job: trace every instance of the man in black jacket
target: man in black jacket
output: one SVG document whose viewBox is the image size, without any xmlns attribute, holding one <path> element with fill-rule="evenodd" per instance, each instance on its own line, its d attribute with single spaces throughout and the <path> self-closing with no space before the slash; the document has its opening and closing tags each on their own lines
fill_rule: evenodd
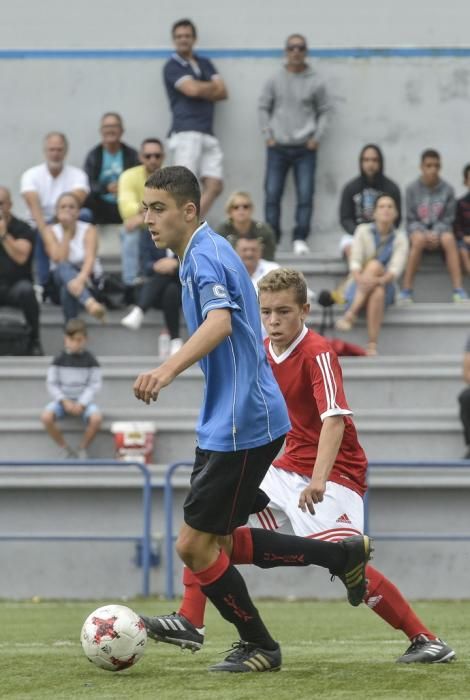
<svg viewBox="0 0 470 700">
<path fill-rule="evenodd" d="M 139 164 L 138 154 L 136 150 L 121 141 L 124 130 L 121 116 L 113 112 L 107 112 L 102 116 L 100 129 L 102 141 L 88 153 L 84 167 L 89 179 L 91 191 L 86 204 L 93 212 L 95 224 L 117 224 L 122 223 L 117 204 L 117 184 L 120 174 L 125 170 Z"/>
<path fill-rule="evenodd" d="M 376 144 L 367 144 L 362 148 L 359 159 L 360 175 L 347 183 L 344 187 L 341 198 L 340 211 L 340 220 L 345 233 L 340 240 L 340 248 L 343 255 L 348 259 L 351 247 L 354 231 L 359 224 L 372 222 L 375 202 L 378 195 L 382 193 L 389 194 L 395 201 L 398 212 L 396 223 L 398 227 L 401 217 L 401 197 L 399 188 L 395 183 L 384 175 L 384 161 L 381 149 Z"/>
</svg>

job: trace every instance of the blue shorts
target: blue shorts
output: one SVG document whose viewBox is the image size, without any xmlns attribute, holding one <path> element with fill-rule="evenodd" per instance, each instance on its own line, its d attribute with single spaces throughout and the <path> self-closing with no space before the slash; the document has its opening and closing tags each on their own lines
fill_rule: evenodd
<svg viewBox="0 0 470 700">
<path fill-rule="evenodd" d="M 385 308 L 395 303 L 396 286 L 395 283 L 391 282 L 385 286 Z M 346 308 L 350 307 L 354 298 L 356 291 L 357 285 L 355 281 L 351 281 L 347 286 L 344 292 L 344 294 L 346 301 Z"/>
<path fill-rule="evenodd" d="M 57 401 L 52 401 L 46 405 L 45 410 L 54 413 L 56 420 L 60 420 L 67 416 L 61 402 Z M 100 414 L 101 412 L 98 406 L 94 403 L 91 403 L 86 406 L 84 411 L 80 416 L 85 424 L 87 423 L 92 414 Z"/>
</svg>

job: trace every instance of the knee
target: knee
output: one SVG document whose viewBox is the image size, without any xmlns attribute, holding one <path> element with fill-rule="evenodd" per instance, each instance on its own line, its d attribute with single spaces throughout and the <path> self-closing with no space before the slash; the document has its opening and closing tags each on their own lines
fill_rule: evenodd
<svg viewBox="0 0 470 700">
<path fill-rule="evenodd" d="M 41 420 L 44 426 L 47 427 L 51 425 L 55 422 L 55 416 L 53 412 L 45 410 L 41 415 Z"/>
<path fill-rule="evenodd" d="M 456 242 L 454 234 L 449 232 L 443 232 L 440 237 L 440 243 L 442 248 L 446 250 L 452 249 L 456 249 Z"/>
<path fill-rule="evenodd" d="M 425 235 L 421 232 L 416 231 L 411 234 L 410 239 L 410 245 L 412 249 L 418 250 L 422 251 L 426 244 L 426 240 Z"/>
<path fill-rule="evenodd" d="M 384 268 L 381 262 L 377 260 L 372 260 L 366 265 L 365 269 L 366 271 L 378 276 L 383 274 L 384 272 Z"/>
<path fill-rule="evenodd" d="M 101 426 L 102 422 L 102 415 L 98 413 L 94 413 L 90 415 L 88 419 L 88 423 L 89 427 L 92 427 L 98 430 Z"/>
<path fill-rule="evenodd" d="M 195 562 L 199 559 L 199 555 L 206 550 L 209 536 L 204 533 L 200 533 L 193 529 L 185 526 L 180 532 L 176 542 L 176 551 L 181 559 L 190 569 L 194 569 Z"/>
</svg>

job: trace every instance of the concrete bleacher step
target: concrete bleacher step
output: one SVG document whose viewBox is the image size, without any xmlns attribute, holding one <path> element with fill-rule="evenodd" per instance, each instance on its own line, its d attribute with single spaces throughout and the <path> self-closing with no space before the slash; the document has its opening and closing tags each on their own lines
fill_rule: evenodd
<svg viewBox="0 0 470 700">
<path fill-rule="evenodd" d="M 381 408 L 432 407 L 453 409 L 456 405 L 456 398 L 464 385 L 461 374 L 461 355 L 432 355 L 426 356 L 345 357 L 341 358 L 347 398 L 353 410 L 372 407 Z M 51 358 L 0 358 L 0 384 L 3 396 L 8 397 L 9 407 L 13 409 L 29 408 L 40 412 L 49 399 L 44 381 Z M 138 374 L 158 365 L 158 358 L 149 356 L 106 356 L 100 358 L 103 377 L 103 388 L 96 399 L 104 411 L 117 406 L 131 410 L 138 406 L 131 390 Z M 161 392 L 157 404 L 160 409 L 199 408 L 203 393 L 203 380 L 201 371 L 195 367 L 186 371 L 173 382 L 171 387 Z"/>
<path fill-rule="evenodd" d="M 385 316 L 379 339 L 379 353 L 386 355 L 421 355 L 454 353 L 463 349 L 470 324 L 470 303 L 417 303 L 406 306 L 395 306 L 387 310 Z M 163 318 L 160 312 L 151 310 L 146 316 L 142 328 L 137 332 L 129 330 L 120 325 L 120 321 L 126 311 L 109 312 L 106 324 L 99 324 L 93 319 L 89 320 L 90 349 L 97 355 L 147 355 L 156 357 L 158 345 L 158 336 L 163 327 Z M 47 355 L 56 354 L 63 345 L 63 317 L 60 308 L 46 304 L 41 317 L 43 346 Z M 367 339 L 365 320 L 360 318 L 355 328 L 350 333 L 340 333 L 331 329 L 327 331 L 327 335 L 335 335 L 349 341 L 363 345 Z M 314 305 L 312 311 L 306 323 L 316 331 L 320 325 L 322 312 L 318 305 Z M 335 308 L 334 313 L 336 318 L 343 313 L 341 307 Z M 186 335 L 184 321 L 182 321 L 182 337 Z"/>
<path fill-rule="evenodd" d="M 456 410 L 414 409 L 360 409 L 355 412 L 355 421 L 361 442 L 370 460 L 459 459 L 464 451 L 459 420 Z M 103 427 L 92 446 L 90 456 L 98 458 L 111 458 L 114 454 L 113 438 L 110 433 L 110 425 L 115 420 L 154 420 L 157 428 L 155 453 L 155 462 L 168 463 L 178 460 L 191 459 L 194 453 L 195 441 L 195 426 L 198 413 L 197 409 L 164 410 L 154 407 L 137 407 L 132 410 L 117 407 L 107 412 Z M 47 436 L 35 411 L 28 409 L 0 411 L 0 438 L 5 459 L 32 459 L 40 455 L 42 459 L 57 458 L 57 449 Z M 67 419 L 63 424 L 64 433 L 72 446 L 77 446 L 83 426 L 79 419 Z"/>
<path fill-rule="evenodd" d="M 280 250 L 276 256 L 276 261 L 282 266 L 293 267 L 303 272 L 306 278 L 309 288 L 317 293 L 323 289 L 334 289 L 345 280 L 347 273 L 347 266 L 344 260 L 337 255 L 320 252 L 314 252 L 304 256 L 299 256 L 292 253 Z M 439 255 L 429 255 L 424 257 L 415 281 L 414 295 L 417 302 L 446 302 L 452 300 L 452 287 L 443 258 Z M 119 255 L 107 255 L 103 260 L 106 271 L 118 273 L 121 265 Z M 465 278 L 464 286 L 470 294 L 470 278 Z"/>
</svg>

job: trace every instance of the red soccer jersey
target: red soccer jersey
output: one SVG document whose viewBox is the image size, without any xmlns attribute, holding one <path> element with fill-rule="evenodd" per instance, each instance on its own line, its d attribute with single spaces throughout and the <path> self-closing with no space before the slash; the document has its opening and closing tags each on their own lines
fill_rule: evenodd
<svg viewBox="0 0 470 700">
<path fill-rule="evenodd" d="M 305 327 L 301 334 L 281 356 L 275 356 L 268 338 L 265 342 L 267 356 L 274 375 L 285 398 L 292 427 L 287 435 L 284 453 L 273 462 L 275 466 L 310 477 L 316 459 L 322 422 L 327 416 L 344 415 L 345 429 L 343 439 L 329 479 L 355 491 L 362 496 L 366 489 L 367 458 L 358 440 L 356 431 L 344 393 L 341 368 L 335 353 L 327 341 L 321 336 L 309 330 Z"/>
</svg>

